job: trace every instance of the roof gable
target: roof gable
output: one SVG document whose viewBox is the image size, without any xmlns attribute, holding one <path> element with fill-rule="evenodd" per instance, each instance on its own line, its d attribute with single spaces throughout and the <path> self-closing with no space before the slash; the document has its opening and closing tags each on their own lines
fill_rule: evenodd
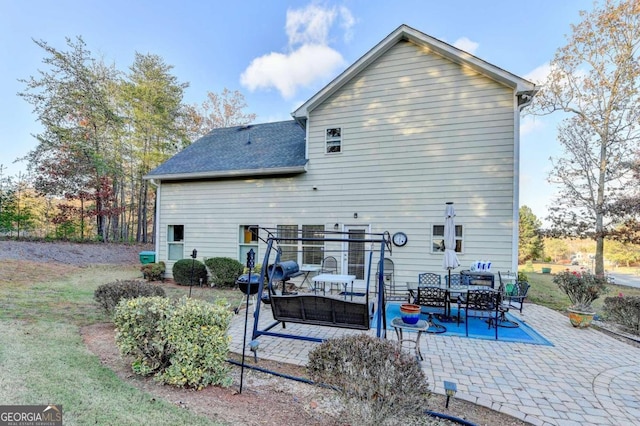
<svg viewBox="0 0 640 426">
<path fill-rule="evenodd" d="M 516 94 L 522 94 L 533 95 L 537 90 L 535 84 L 502 69 L 466 52 L 433 37 L 427 35 L 406 25 L 402 25 L 393 32 L 306 102 L 293 112 L 292 116 L 299 122 L 304 122 L 309 113 L 364 69 L 398 43 L 405 40 L 411 42 L 462 66 L 466 66 L 514 90 Z"/>
<path fill-rule="evenodd" d="M 216 129 L 210 132 L 150 172 L 145 178 L 150 179 L 174 180 L 230 177 L 300 173 L 305 172 L 305 131 L 293 120 Z"/>
</svg>

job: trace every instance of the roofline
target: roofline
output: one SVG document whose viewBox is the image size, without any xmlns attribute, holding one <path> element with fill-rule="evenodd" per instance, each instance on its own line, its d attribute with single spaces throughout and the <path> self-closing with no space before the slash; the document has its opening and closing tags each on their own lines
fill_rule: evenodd
<svg viewBox="0 0 640 426">
<path fill-rule="evenodd" d="M 256 169 L 232 170 L 228 171 L 210 172 L 186 173 L 165 174 L 153 175 L 145 175 L 142 179 L 149 180 L 174 181 L 181 180 L 193 180 L 210 179 L 229 178 L 286 175 L 306 173 L 306 166 L 293 166 L 291 167 L 268 168 Z"/>
<path fill-rule="evenodd" d="M 435 53 L 463 66 L 467 66 L 488 77 L 498 82 L 514 89 L 517 94 L 531 92 L 535 94 L 538 90 L 535 84 L 451 45 L 403 24 L 375 46 L 317 93 L 292 113 L 293 118 L 302 123 L 309 113 L 356 75 L 400 41 L 405 40 L 410 41 L 418 45 L 426 47 Z"/>
</svg>

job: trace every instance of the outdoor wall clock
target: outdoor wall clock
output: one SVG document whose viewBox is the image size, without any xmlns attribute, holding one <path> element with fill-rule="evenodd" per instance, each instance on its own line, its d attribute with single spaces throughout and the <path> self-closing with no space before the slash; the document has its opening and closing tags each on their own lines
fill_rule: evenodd
<svg viewBox="0 0 640 426">
<path fill-rule="evenodd" d="M 401 232 L 397 232 L 393 235 L 392 240 L 395 245 L 399 247 L 404 246 L 407 242 L 407 236 L 405 233 Z"/>
</svg>

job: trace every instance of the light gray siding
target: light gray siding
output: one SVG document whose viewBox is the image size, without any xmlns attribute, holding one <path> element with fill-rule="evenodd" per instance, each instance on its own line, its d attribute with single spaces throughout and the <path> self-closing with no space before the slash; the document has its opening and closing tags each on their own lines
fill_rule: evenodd
<svg viewBox="0 0 640 426">
<path fill-rule="evenodd" d="M 308 118 L 308 165 L 306 174 L 288 178 L 269 178 L 180 183 L 162 183 L 158 248 L 160 261 L 166 259 L 166 231 L 168 225 L 185 225 L 185 258 L 196 247 L 199 258 L 218 256 L 238 257 L 239 225 L 322 224 L 333 230 L 333 225 L 370 225 L 373 232 L 406 232 L 408 245 L 393 248 L 392 259 L 396 264 L 396 282 L 416 281 L 418 272 L 443 273 L 441 253 L 431 254 L 431 230 L 433 225 L 444 223 L 445 202 L 454 201 L 457 214 L 456 223 L 464 227 L 464 252 L 458 256 L 464 269 L 474 260 L 491 260 L 495 269 L 511 269 L 514 198 L 514 94 L 512 89 L 408 42 L 401 41 L 311 112 Z M 342 153 L 325 154 L 325 128 L 342 127 Z"/>
</svg>

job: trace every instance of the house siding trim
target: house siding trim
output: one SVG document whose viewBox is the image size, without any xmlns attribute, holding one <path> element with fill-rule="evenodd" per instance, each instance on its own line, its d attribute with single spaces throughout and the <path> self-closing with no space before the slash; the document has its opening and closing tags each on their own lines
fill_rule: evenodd
<svg viewBox="0 0 640 426">
<path fill-rule="evenodd" d="M 419 46 L 427 48 L 431 52 L 463 67 L 467 67 L 499 83 L 515 90 L 516 94 L 535 94 L 537 89 L 535 84 L 526 80 L 442 41 L 427 35 L 406 25 L 402 25 L 394 31 L 328 84 L 315 95 L 291 114 L 293 118 L 305 126 L 309 113 L 346 84 L 352 78 L 365 69 L 400 41 L 407 40 Z"/>
<path fill-rule="evenodd" d="M 174 181 L 187 180 L 216 179 L 225 178 L 253 177 L 254 176 L 269 176 L 288 175 L 304 173 L 306 172 L 306 165 L 303 166 L 275 168 L 255 169 L 235 170 L 216 172 L 190 173 L 144 176 L 143 179 L 170 180 Z"/>
</svg>

